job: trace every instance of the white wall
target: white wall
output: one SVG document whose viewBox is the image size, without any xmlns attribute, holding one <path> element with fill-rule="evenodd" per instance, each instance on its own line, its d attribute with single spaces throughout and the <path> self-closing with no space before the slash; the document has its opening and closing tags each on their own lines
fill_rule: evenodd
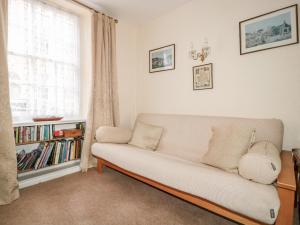
<svg viewBox="0 0 300 225">
<path fill-rule="evenodd" d="M 300 2 L 289 0 L 250 0 L 246 1 L 236 0 L 212 0 L 208 1 L 194 0 L 167 14 L 141 26 L 138 32 L 138 71 L 136 79 L 136 113 L 145 112 L 183 114 L 213 115 L 258 118 L 278 118 L 283 120 L 285 126 L 284 147 L 288 149 L 300 146 L 300 44 L 239 56 L 239 21 L 246 19 L 287 6 Z M 207 59 L 206 63 L 213 62 L 213 74 L 214 88 L 211 90 L 193 91 L 192 84 L 192 66 L 200 64 L 188 58 L 188 52 L 190 48 L 190 41 L 194 42 L 194 47 L 199 47 L 206 36 L 212 49 L 212 55 Z M 148 50 L 166 45 L 176 43 L 176 70 L 150 74 L 148 72 Z"/>
<path fill-rule="evenodd" d="M 135 95 L 136 79 L 137 65 L 136 67 L 137 57 L 137 26 L 133 24 L 123 21 L 119 21 L 116 27 L 116 34 L 117 38 L 116 42 L 117 48 L 117 63 L 118 85 L 119 98 L 120 114 L 120 118 L 121 126 L 128 127 L 132 126 L 134 122 L 135 118 L 135 111 L 136 99 Z"/>
</svg>

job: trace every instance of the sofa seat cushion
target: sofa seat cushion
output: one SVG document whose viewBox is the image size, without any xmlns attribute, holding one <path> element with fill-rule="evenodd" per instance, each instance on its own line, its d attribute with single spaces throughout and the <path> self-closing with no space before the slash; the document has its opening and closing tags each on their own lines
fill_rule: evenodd
<svg viewBox="0 0 300 225">
<path fill-rule="evenodd" d="M 268 224 L 274 223 L 279 209 L 280 203 L 276 188 L 272 185 L 266 185 L 253 182 L 243 178 L 236 174 L 230 173 L 224 171 L 204 164 L 188 161 L 172 156 L 163 153 L 144 150 L 140 148 L 125 144 L 118 144 L 96 143 L 92 145 L 92 151 L 93 155 L 97 156 L 114 164 L 124 169 L 184 192 L 197 196 L 215 203 L 236 212 L 255 219 Z"/>
</svg>

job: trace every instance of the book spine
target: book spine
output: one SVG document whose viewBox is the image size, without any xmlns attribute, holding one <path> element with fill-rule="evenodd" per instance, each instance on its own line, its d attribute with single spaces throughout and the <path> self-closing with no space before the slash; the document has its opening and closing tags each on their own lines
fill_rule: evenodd
<svg viewBox="0 0 300 225">
<path fill-rule="evenodd" d="M 65 157 L 65 161 L 69 161 L 69 150 L 70 142 L 68 139 L 67 144 Z"/>
<path fill-rule="evenodd" d="M 18 133 L 18 128 L 15 127 L 14 130 L 14 134 L 15 142 L 17 145 L 18 141 L 17 139 Z"/>
<path fill-rule="evenodd" d="M 58 164 L 59 160 L 59 156 L 61 151 L 61 142 L 58 142 L 57 151 L 56 151 L 54 164 Z"/>
<path fill-rule="evenodd" d="M 77 148 L 78 146 L 77 151 L 77 159 L 81 158 L 80 157 L 81 145 L 81 141 L 79 138 L 78 143 L 78 144 Z"/>
<path fill-rule="evenodd" d="M 62 162 L 66 162 L 67 161 L 67 157 L 68 145 L 68 141 L 66 141 L 63 153 Z"/>
<path fill-rule="evenodd" d="M 39 167 L 37 168 L 43 168 L 44 167 L 44 163 L 45 159 L 47 156 L 48 152 L 50 148 L 50 145 L 47 141 L 47 145 L 44 151 L 43 157 L 42 158 L 39 164 Z"/>
<path fill-rule="evenodd" d="M 47 141 L 43 147 L 42 153 L 41 154 L 36 164 L 35 165 L 35 169 L 41 168 L 41 162 L 42 162 L 46 152 L 48 148 L 48 144 Z"/>
<path fill-rule="evenodd" d="M 71 160 L 72 152 L 72 142 L 70 142 L 69 147 L 68 161 L 69 160 Z"/>
<path fill-rule="evenodd" d="M 14 128 L 14 132 L 15 144 L 16 142 L 16 128 Z"/>
<path fill-rule="evenodd" d="M 20 127 L 19 130 L 19 138 L 20 142 L 18 143 L 22 143 L 23 142 L 22 137 L 23 127 Z"/>
<path fill-rule="evenodd" d="M 40 126 L 40 131 L 39 140 L 42 141 L 43 139 L 43 126 Z"/>
<path fill-rule="evenodd" d="M 31 127 L 26 127 L 26 143 L 31 141 Z"/>
<path fill-rule="evenodd" d="M 58 145 L 58 141 L 55 141 L 55 143 L 51 154 L 50 158 L 48 162 L 48 165 L 54 165 L 54 162 L 57 149 Z"/>
<path fill-rule="evenodd" d="M 50 129 L 49 133 L 50 135 L 50 139 L 53 139 L 53 125 L 50 125 Z"/>
<path fill-rule="evenodd" d="M 37 138 L 37 126 L 35 126 L 34 129 L 34 141 L 38 141 Z"/>
<path fill-rule="evenodd" d="M 80 140 L 79 143 L 79 149 L 78 158 L 80 159 L 81 158 L 81 154 L 82 148 L 83 140 Z"/>
<path fill-rule="evenodd" d="M 40 126 L 37 126 L 37 138 L 36 136 L 37 139 L 35 140 L 40 141 Z"/>
<path fill-rule="evenodd" d="M 19 137 L 18 136 L 19 143 L 22 143 L 22 127 L 19 127 L 18 129 L 18 133 Z"/>
<path fill-rule="evenodd" d="M 22 139 L 22 143 L 25 143 L 27 141 L 25 139 L 26 127 L 22 127 L 21 130 L 22 134 L 21 135 Z"/>
<path fill-rule="evenodd" d="M 26 141 L 25 137 L 26 135 L 26 127 L 22 127 L 22 143 L 25 143 Z"/>
<path fill-rule="evenodd" d="M 71 160 L 74 160 L 75 158 L 75 144 L 76 143 L 72 142 L 72 149 L 71 147 L 72 151 L 71 149 L 72 153 L 71 156 Z"/>
<path fill-rule="evenodd" d="M 75 144 L 75 159 L 78 159 L 78 140 L 75 140 L 74 144 L 75 142 L 74 146 Z"/>
<path fill-rule="evenodd" d="M 35 127 L 33 127 L 35 126 L 31 127 L 31 142 L 34 142 L 35 140 Z"/>
<path fill-rule="evenodd" d="M 47 140 L 48 139 L 47 136 L 48 135 L 47 131 L 47 127 L 45 124 L 43 127 L 44 129 L 43 140 Z"/>
<path fill-rule="evenodd" d="M 42 166 L 45 167 L 47 166 L 48 162 L 54 148 L 55 144 L 55 142 L 50 142 L 49 147 L 49 148 L 46 155 L 45 156 Z"/>
<path fill-rule="evenodd" d="M 62 162 L 64 147 L 64 141 L 61 142 L 61 147 L 58 160 L 58 163 L 61 163 Z"/>
</svg>

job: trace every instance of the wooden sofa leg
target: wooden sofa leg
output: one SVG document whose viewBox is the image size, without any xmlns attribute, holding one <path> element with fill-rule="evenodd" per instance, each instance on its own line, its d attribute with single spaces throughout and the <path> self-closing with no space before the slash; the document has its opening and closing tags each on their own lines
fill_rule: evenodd
<svg viewBox="0 0 300 225">
<path fill-rule="evenodd" d="M 280 207 L 277 219 L 275 225 L 291 225 L 293 224 L 294 216 L 294 199 L 295 191 L 283 188 L 278 187 L 277 190 L 279 195 L 280 201 Z"/>
<path fill-rule="evenodd" d="M 99 159 L 97 159 L 97 170 L 99 174 L 102 174 L 103 170 L 103 166 L 104 166 L 103 160 Z"/>
</svg>

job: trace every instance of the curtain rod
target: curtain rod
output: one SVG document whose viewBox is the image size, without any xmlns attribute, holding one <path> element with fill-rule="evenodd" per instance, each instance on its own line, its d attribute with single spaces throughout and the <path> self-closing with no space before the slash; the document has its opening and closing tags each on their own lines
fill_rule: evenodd
<svg viewBox="0 0 300 225">
<path fill-rule="evenodd" d="M 82 6 L 90 10 L 94 11 L 98 13 L 100 13 L 104 15 L 105 15 L 105 14 L 87 5 L 79 1 L 75 0 L 70 0 L 77 4 Z M 115 23 L 118 23 L 118 20 L 113 18 L 114 17 L 107 16 L 110 18 L 114 19 Z"/>
</svg>

